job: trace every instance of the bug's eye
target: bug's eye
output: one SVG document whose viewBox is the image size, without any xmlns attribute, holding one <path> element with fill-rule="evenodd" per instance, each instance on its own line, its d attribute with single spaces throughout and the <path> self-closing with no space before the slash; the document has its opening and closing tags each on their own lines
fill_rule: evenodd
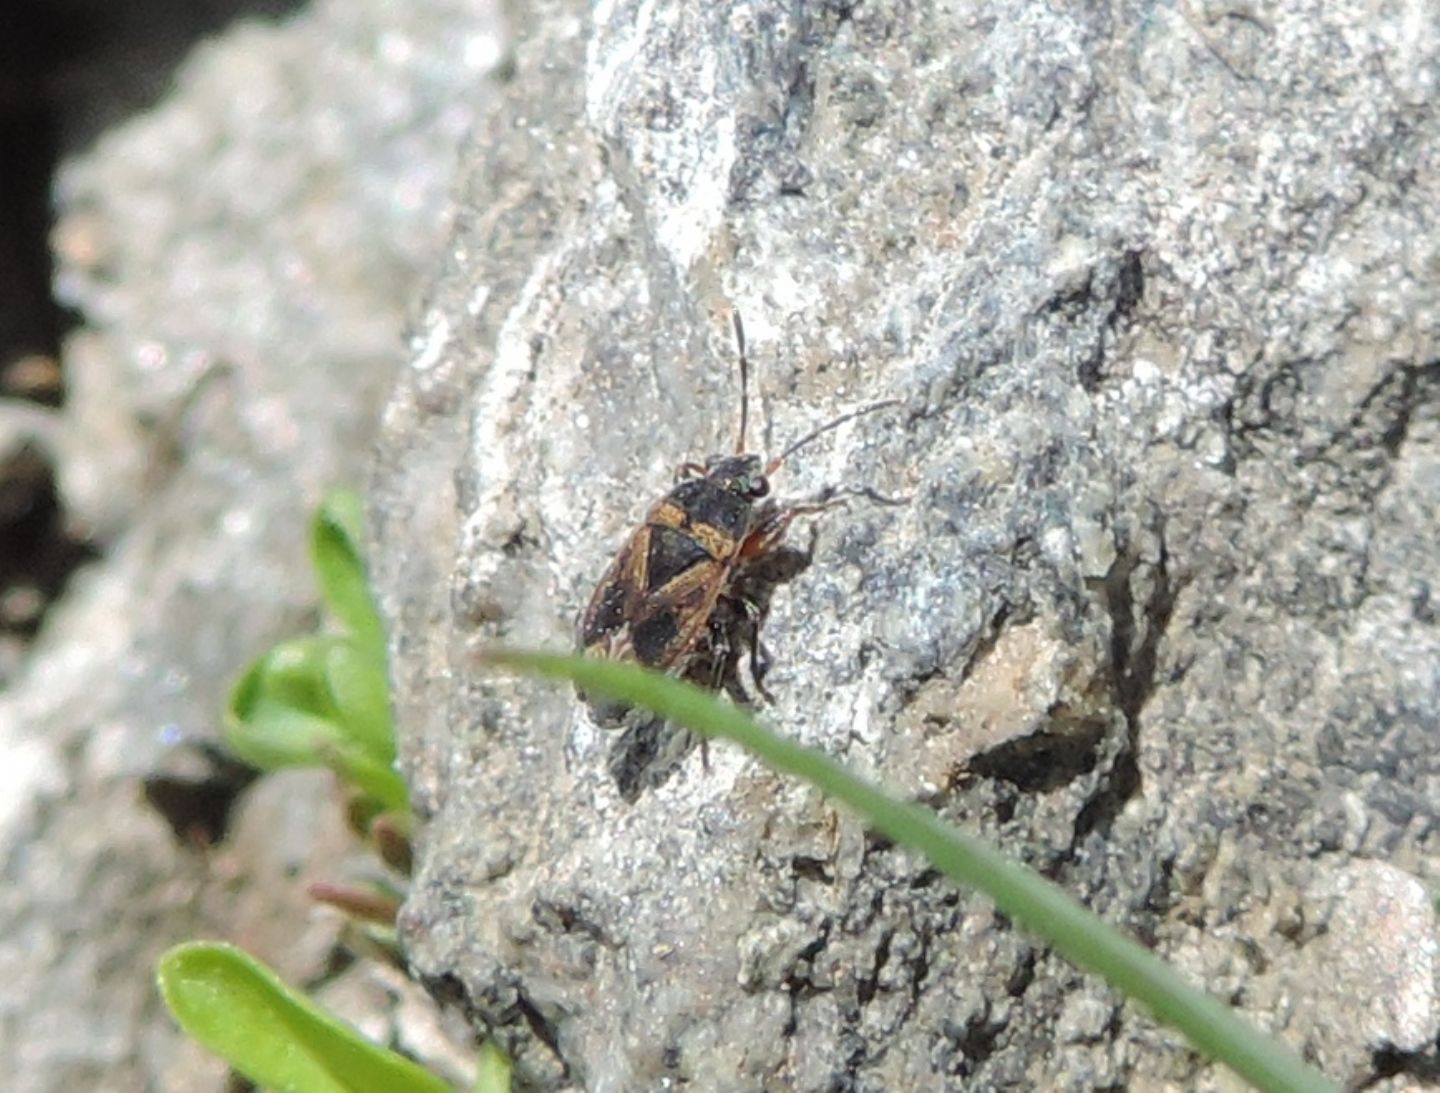
<svg viewBox="0 0 1440 1093">
<path fill-rule="evenodd" d="M 769 486 L 768 479 L 762 475 L 756 475 L 748 480 L 748 493 L 751 497 L 758 498 L 765 497 L 769 492 Z"/>
</svg>

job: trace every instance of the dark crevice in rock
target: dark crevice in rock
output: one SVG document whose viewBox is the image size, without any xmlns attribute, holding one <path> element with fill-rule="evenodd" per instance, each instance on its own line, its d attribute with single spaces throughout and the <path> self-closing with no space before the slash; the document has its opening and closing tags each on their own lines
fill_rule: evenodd
<svg viewBox="0 0 1440 1093">
<path fill-rule="evenodd" d="M 98 556 L 96 550 L 69 527 L 58 490 L 54 470 L 47 455 L 36 444 L 24 443 L 7 455 L 0 455 L 0 641 L 15 642 L 21 649 L 37 634 L 49 606 L 58 598 L 75 569 Z M 0 688 L 5 684 L 4 671 L 0 666 Z"/>
<path fill-rule="evenodd" d="M 564 1069 L 567 1080 L 570 1076 L 570 1068 L 560 1050 L 558 1042 L 558 1031 L 553 1024 L 527 996 L 517 988 L 516 995 L 516 1009 L 533 1035 L 547 1047 Z"/>
<path fill-rule="evenodd" d="M 463 983 L 457 975 L 449 972 L 431 976 L 418 975 L 417 979 L 442 1008 L 454 1010 L 464 1015 L 471 1024 L 479 1027 L 483 1022 Z"/>
<path fill-rule="evenodd" d="M 926 664 L 924 668 L 907 675 L 904 679 L 897 681 L 900 709 L 908 707 L 928 684 L 945 675 L 945 666 L 937 662 Z M 865 641 L 865 650 L 879 649 L 879 644 L 873 641 Z"/>
<path fill-rule="evenodd" d="M 872 855 L 884 854 L 893 849 L 895 845 L 894 841 L 882 833 L 871 830 L 866 830 L 862 866 L 867 866 Z"/>
<path fill-rule="evenodd" d="M 855 1093 L 862 1088 L 860 1080 L 860 1070 L 871 1061 L 862 1043 L 856 1045 L 844 1057 L 844 1069 L 833 1074 L 825 1087 L 826 1093 Z"/>
<path fill-rule="evenodd" d="M 973 1076 L 994 1053 L 1000 1036 L 1008 1025 L 1005 1021 L 993 1019 L 987 1006 L 983 1011 L 971 1016 L 960 1029 L 956 1041 L 956 1048 L 966 1061 L 962 1072 L 966 1076 Z"/>
<path fill-rule="evenodd" d="M 662 1049 L 661 1058 L 662 1064 L 666 1070 L 673 1072 L 678 1071 L 683 1061 L 683 1054 L 679 1046 L 675 1044 L 668 1044 Z"/>
<path fill-rule="evenodd" d="M 1127 737 L 1097 789 L 1077 817 L 1072 845 L 1077 845 L 1093 832 L 1106 830 L 1123 807 L 1140 790 L 1140 773 L 1137 759 L 1140 716 L 1154 689 L 1160 642 L 1170 624 L 1180 589 L 1171 582 L 1168 553 L 1162 527 L 1158 533 L 1158 556 L 1149 569 L 1151 593 L 1143 608 L 1143 618 L 1137 618 L 1131 580 L 1141 564 L 1137 554 L 1122 552 L 1106 576 L 1101 591 L 1111 622 L 1111 676 L 1115 699 L 1124 718 Z"/>
<path fill-rule="evenodd" d="M 1127 750 L 1115 758 L 1108 776 L 1079 812 L 1075 824 L 1072 846 L 1077 846 L 1093 832 L 1106 829 L 1139 789 L 1139 773 L 1133 750 Z"/>
<path fill-rule="evenodd" d="M 1229 471 L 1234 472 L 1234 462 L 1257 455 L 1265 437 L 1284 438 L 1297 445 L 1291 456 L 1298 466 L 1325 465 L 1331 467 L 1340 488 L 1332 492 L 1372 496 L 1382 488 L 1389 472 L 1383 467 L 1354 461 L 1368 452 L 1375 456 L 1377 447 L 1391 460 L 1397 458 L 1408 434 L 1415 411 L 1440 396 L 1440 360 L 1418 365 L 1398 365 L 1381 377 L 1360 399 L 1345 421 L 1322 441 L 1303 444 L 1296 406 L 1306 395 L 1303 377 L 1318 362 L 1298 359 L 1261 374 L 1257 368 L 1239 377 L 1234 396 L 1217 411 L 1217 418 L 1229 437 L 1231 450 Z M 1363 481 L 1349 480 L 1358 473 Z"/>
<path fill-rule="evenodd" d="M 1013 998 L 1020 998 L 1035 980 L 1037 961 L 1037 950 L 1030 948 L 1025 951 L 1023 958 L 1016 963 L 1006 984 L 1006 993 Z"/>
<path fill-rule="evenodd" d="M 1292 437 L 1297 434 L 1293 418 L 1294 406 L 1302 386 L 1300 376 L 1310 362 L 1297 360 L 1288 362 L 1264 374 L 1257 366 L 1248 369 L 1238 377 L 1234 395 L 1215 411 L 1215 416 L 1229 438 L 1226 472 L 1234 474 L 1236 463 L 1257 455 L 1264 437 Z"/>
<path fill-rule="evenodd" d="M 1111 611 L 1117 634 L 1112 637 L 1112 652 L 1115 656 L 1114 668 L 1117 697 L 1127 721 L 1134 726 L 1154 689 L 1159 643 L 1168 628 L 1180 589 L 1172 588 L 1169 571 L 1169 557 L 1162 530 L 1160 535 L 1158 556 L 1152 568 L 1153 591 L 1144 609 L 1146 624 L 1142 638 L 1136 646 L 1133 622 L 1133 609 L 1127 573 L 1114 592 L 1123 599 L 1122 612 Z"/>
<path fill-rule="evenodd" d="M 1058 314 L 1072 320 L 1082 317 L 1090 308 L 1094 300 L 1095 273 L 1092 269 L 1081 284 L 1066 291 L 1057 293 L 1045 302 L 1041 309 L 1041 314 Z"/>
<path fill-rule="evenodd" d="M 1371 1057 L 1373 1076 L 1357 1087 L 1362 1089 L 1372 1087 L 1387 1079 L 1403 1077 L 1422 1084 L 1440 1083 L 1440 1048 L 1432 1044 L 1430 1049 L 1422 1052 L 1405 1052 L 1389 1044 L 1373 1051 Z"/>
<path fill-rule="evenodd" d="M 621 943 L 607 933 L 595 920 L 595 916 L 580 907 L 547 899 L 537 899 L 532 905 L 532 914 L 536 922 L 552 933 L 576 935 L 594 941 L 607 948 L 616 949 L 621 947 Z"/>
<path fill-rule="evenodd" d="M 889 958 L 894 931 L 886 931 L 880 938 L 869 973 L 857 979 L 857 999 L 861 1007 L 868 1005 L 873 999 L 877 991 L 879 978 Z"/>
<path fill-rule="evenodd" d="M 992 805 L 992 814 L 996 824 L 1002 826 L 1014 819 L 1018 803 L 1015 796 L 1007 794 L 996 798 Z"/>
<path fill-rule="evenodd" d="M 788 87 L 783 110 L 782 124 L 790 149 L 798 149 L 803 142 L 805 133 L 813 116 L 814 108 L 815 80 L 802 61 L 797 67 Z M 797 152 L 793 151 L 778 164 L 776 184 L 779 196 L 803 197 L 813 181 L 813 172 L 800 159 Z"/>
<path fill-rule="evenodd" d="M 1144 897 L 1142 906 L 1156 922 L 1164 920 L 1179 899 L 1175 874 L 1175 854 L 1162 856 L 1157 862 L 1153 877 Z M 1142 943 L 1150 944 L 1153 940 L 1148 934 L 1150 927 L 1143 921 L 1137 921 L 1132 926 Z"/>
<path fill-rule="evenodd" d="M 1143 296 L 1145 281 L 1141 253 L 1136 250 L 1129 250 L 1089 272 L 1082 283 L 1047 300 L 1040 310 L 1041 315 L 1057 315 L 1071 324 L 1082 323 L 1109 300 L 1109 306 L 1075 371 L 1077 379 L 1083 389 L 1092 393 L 1100 388 L 1108 343 L 1136 311 Z"/>
<path fill-rule="evenodd" d="M 514 1059 L 526 1040 L 519 1028 L 521 1022 L 546 1049 L 555 1060 L 564 1080 L 571 1080 L 571 1067 L 557 1047 L 554 1028 L 514 984 L 506 982 L 502 990 L 503 1002 L 489 995 L 486 1008 L 477 1003 L 458 974 L 451 972 L 428 975 L 417 972 L 412 965 L 408 972 L 429 994 L 442 1009 L 460 1014 L 481 1039 L 492 1038 Z M 530 1088 L 518 1072 L 515 1079 L 515 1088 Z"/>
<path fill-rule="evenodd" d="M 1009 741 L 976 755 L 969 761 L 968 770 L 972 776 L 1008 782 L 1026 793 L 1041 793 L 1053 791 L 1094 769 L 1096 761 L 1096 749 L 1106 730 L 1106 722 L 1098 719 L 1079 719 L 1060 731 L 1044 730 L 1023 738 Z"/>
<path fill-rule="evenodd" d="M 1007 602 L 1002 602 L 993 613 L 985 629 L 979 637 L 959 676 L 959 683 L 966 681 L 993 652 L 1012 613 L 1012 605 Z"/>
<path fill-rule="evenodd" d="M 828 860 L 802 855 L 793 855 L 791 859 L 791 875 L 798 880 L 802 879 L 812 881 L 819 884 L 826 885 L 833 883 L 833 874 Z"/>
<path fill-rule="evenodd" d="M 1440 362 L 1431 362 L 1422 366 L 1399 366 L 1386 373 L 1361 399 L 1343 426 L 1336 430 L 1324 444 L 1301 453 L 1301 462 L 1326 461 L 1337 452 L 1356 453 L 1371 450 L 1378 444 L 1393 460 L 1406 439 L 1414 412 L 1425 402 L 1440 395 Z"/>
<path fill-rule="evenodd" d="M 0 64 L 4 64 L 4 77 L 0 77 L 0 147 L 6 150 L 5 162 L 0 168 L 0 397 L 14 397 L 53 407 L 63 402 L 64 386 L 59 361 L 61 340 L 76 319 L 52 297 L 53 260 L 48 240 L 53 227 L 50 199 L 52 177 L 58 157 L 59 127 L 55 103 L 30 81 L 40 81 L 42 75 L 17 66 L 17 58 L 11 55 L 20 44 L 8 32 L 4 40 L 11 48 L 0 45 Z"/>
<path fill-rule="evenodd" d="M 1408 435 L 1414 413 L 1423 403 L 1440 398 L 1440 361 L 1434 361 L 1420 367 L 1403 369 L 1401 386 L 1394 412 L 1393 419 L 1380 435 L 1380 442 L 1391 458 L 1396 458 Z"/>
<path fill-rule="evenodd" d="M 819 935 L 799 952 L 789 973 L 781 984 L 788 995 L 788 1012 L 782 1035 L 793 1036 L 798 1028 L 798 1014 L 800 1003 L 823 992 L 816 984 L 809 973 L 813 965 L 813 960 L 828 946 L 832 924 L 828 919 L 821 923 Z"/>
<path fill-rule="evenodd" d="M 72 536 L 66 526 L 54 470 L 47 456 L 35 444 L 24 444 L 0 463 L 0 593 L 20 587 L 33 589 L 37 610 L 24 612 L 14 605 L 0 601 L 0 629 L 32 637 L 40 623 L 39 606 L 55 598 L 74 569 L 97 555 L 89 544 Z"/>
<path fill-rule="evenodd" d="M 258 775 L 257 769 L 237 761 L 217 746 L 202 742 L 193 749 L 202 759 L 201 769 L 196 772 L 150 774 L 142 782 L 145 799 L 166 821 L 178 839 L 190 845 L 201 847 L 215 846 L 225 838 L 234 804 L 240 795 Z"/>
<path fill-rule="evenodd" d="M 931 970 L 931 953 L 932 933 L 927 929 L 919 932 L 917 950 L 910 961 L 909 996 L 907 1005 L 899 1020 L 900 1025 L 908 1023 L 920 1006 L 922 995 Z"/>
<path fill-rule="evenodd" d="M 1107 327 L 1113 329 L 1133 315 L 1143 297 L 1145 281 L 1142 259 L 1140 251 L 1131 250 L 1122 257 L 1117 274 L 1116 290 L 1112 309 L 1106 320 Z"/>
<path fill-rule="evenodd" d="M 303 985 L 306 992 L 313 994 L 336 980 L 360 961 L 361 956 L 343 942 L 331 946 L 326 954 L 323 962 L 313 975 L 306 979 Z"/>
</svg>

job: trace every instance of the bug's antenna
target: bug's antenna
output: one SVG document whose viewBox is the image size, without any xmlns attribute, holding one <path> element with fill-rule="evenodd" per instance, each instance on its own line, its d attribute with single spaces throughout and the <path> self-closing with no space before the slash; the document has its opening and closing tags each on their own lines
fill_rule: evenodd
<svg viewBox="0 0 1440 1093">
<path fill-rule="evenodd" d="M 768 476 L 780 467 L 790 455 L 818 437 L 857 417 L 876 411 L 901 405 L 901 401 L 893 399 L 874 403 L 847 413 L 819 427 L 797 440 L 767 464 L 764 472 Z"/>
<path fill-rule="evenodd" d="M 735 452 L 739 454 L 745 451 L 746 434 L 748 421 L 748 382 L 749 370 L 744 332 L 740 315 L 737 309 L 732 309 L 732 321 L 739 361 L 741 384 L 741 395 L 739 433 Z"/>
</svg>

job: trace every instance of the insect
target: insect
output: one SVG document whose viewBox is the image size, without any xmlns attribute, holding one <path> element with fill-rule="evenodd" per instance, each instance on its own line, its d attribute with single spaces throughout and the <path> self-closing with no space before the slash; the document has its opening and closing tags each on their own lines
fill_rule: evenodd
<svg viewBox="0 0 1440 1093">
<path fill-rule="evenodd" d="M 758 635 L 766 573 L 782 554 L 785 534 L 796 517 L 821 512 L 846 499 L 834 491 L 809 502 L 783 503 L 770 496 L 770 478 L 790 456 L 816 438 L 861 415 L 898 404 L 893 400 L 872 404 L 845 414 L 801 437 L 768 462 L 745 449 L 748 408 L 748 364 L 740 315 L 732 313 L 741 377 L 740 427 L 735 452 L 679 465 L 674 488 L 654 503 L 606 570 L 577 623 L 578 648 L 587 655 L 634 662 L 684 677 L 714 690 L 725 684 L 732 694 L 744 692 L 732 678 L 742 649 L 748 649 L 751 678 L 762 697 L 769 698 L 762 681 L 769 662 Z M 623 720 L 627 707 L 581 694 L 599 724 L 617 725 Z"/>
</svg>

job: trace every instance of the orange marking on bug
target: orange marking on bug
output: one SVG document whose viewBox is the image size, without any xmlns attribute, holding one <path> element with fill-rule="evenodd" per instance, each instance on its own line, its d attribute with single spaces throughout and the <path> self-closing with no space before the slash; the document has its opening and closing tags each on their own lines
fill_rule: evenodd
<svg viewBox="0 0 1440 1093">
<path fill-rule="evenodd" d="M 710 525 L 698 523 L 690 526 L 686 530 L 712 558 L 719 560 L 728 559 L 735 553 L 736 542 L 730 535 Z"/>
<path fill-rule="evenodd" d="M 653 507 L 647 515 L 646 524 L 654 524 L 679 529 L 684 529 L 688 516 L 683 508 L 667 500 L 662 500 Z"/>
<path fill-rule="evenodd" d="M 658 602 L 670 604 L 680 604 L 694 591 L 713 584 L 717 587 L 724 575 L 715 562 L 696 564 L 675 577 L 653 593 Z"/>
</svg>

